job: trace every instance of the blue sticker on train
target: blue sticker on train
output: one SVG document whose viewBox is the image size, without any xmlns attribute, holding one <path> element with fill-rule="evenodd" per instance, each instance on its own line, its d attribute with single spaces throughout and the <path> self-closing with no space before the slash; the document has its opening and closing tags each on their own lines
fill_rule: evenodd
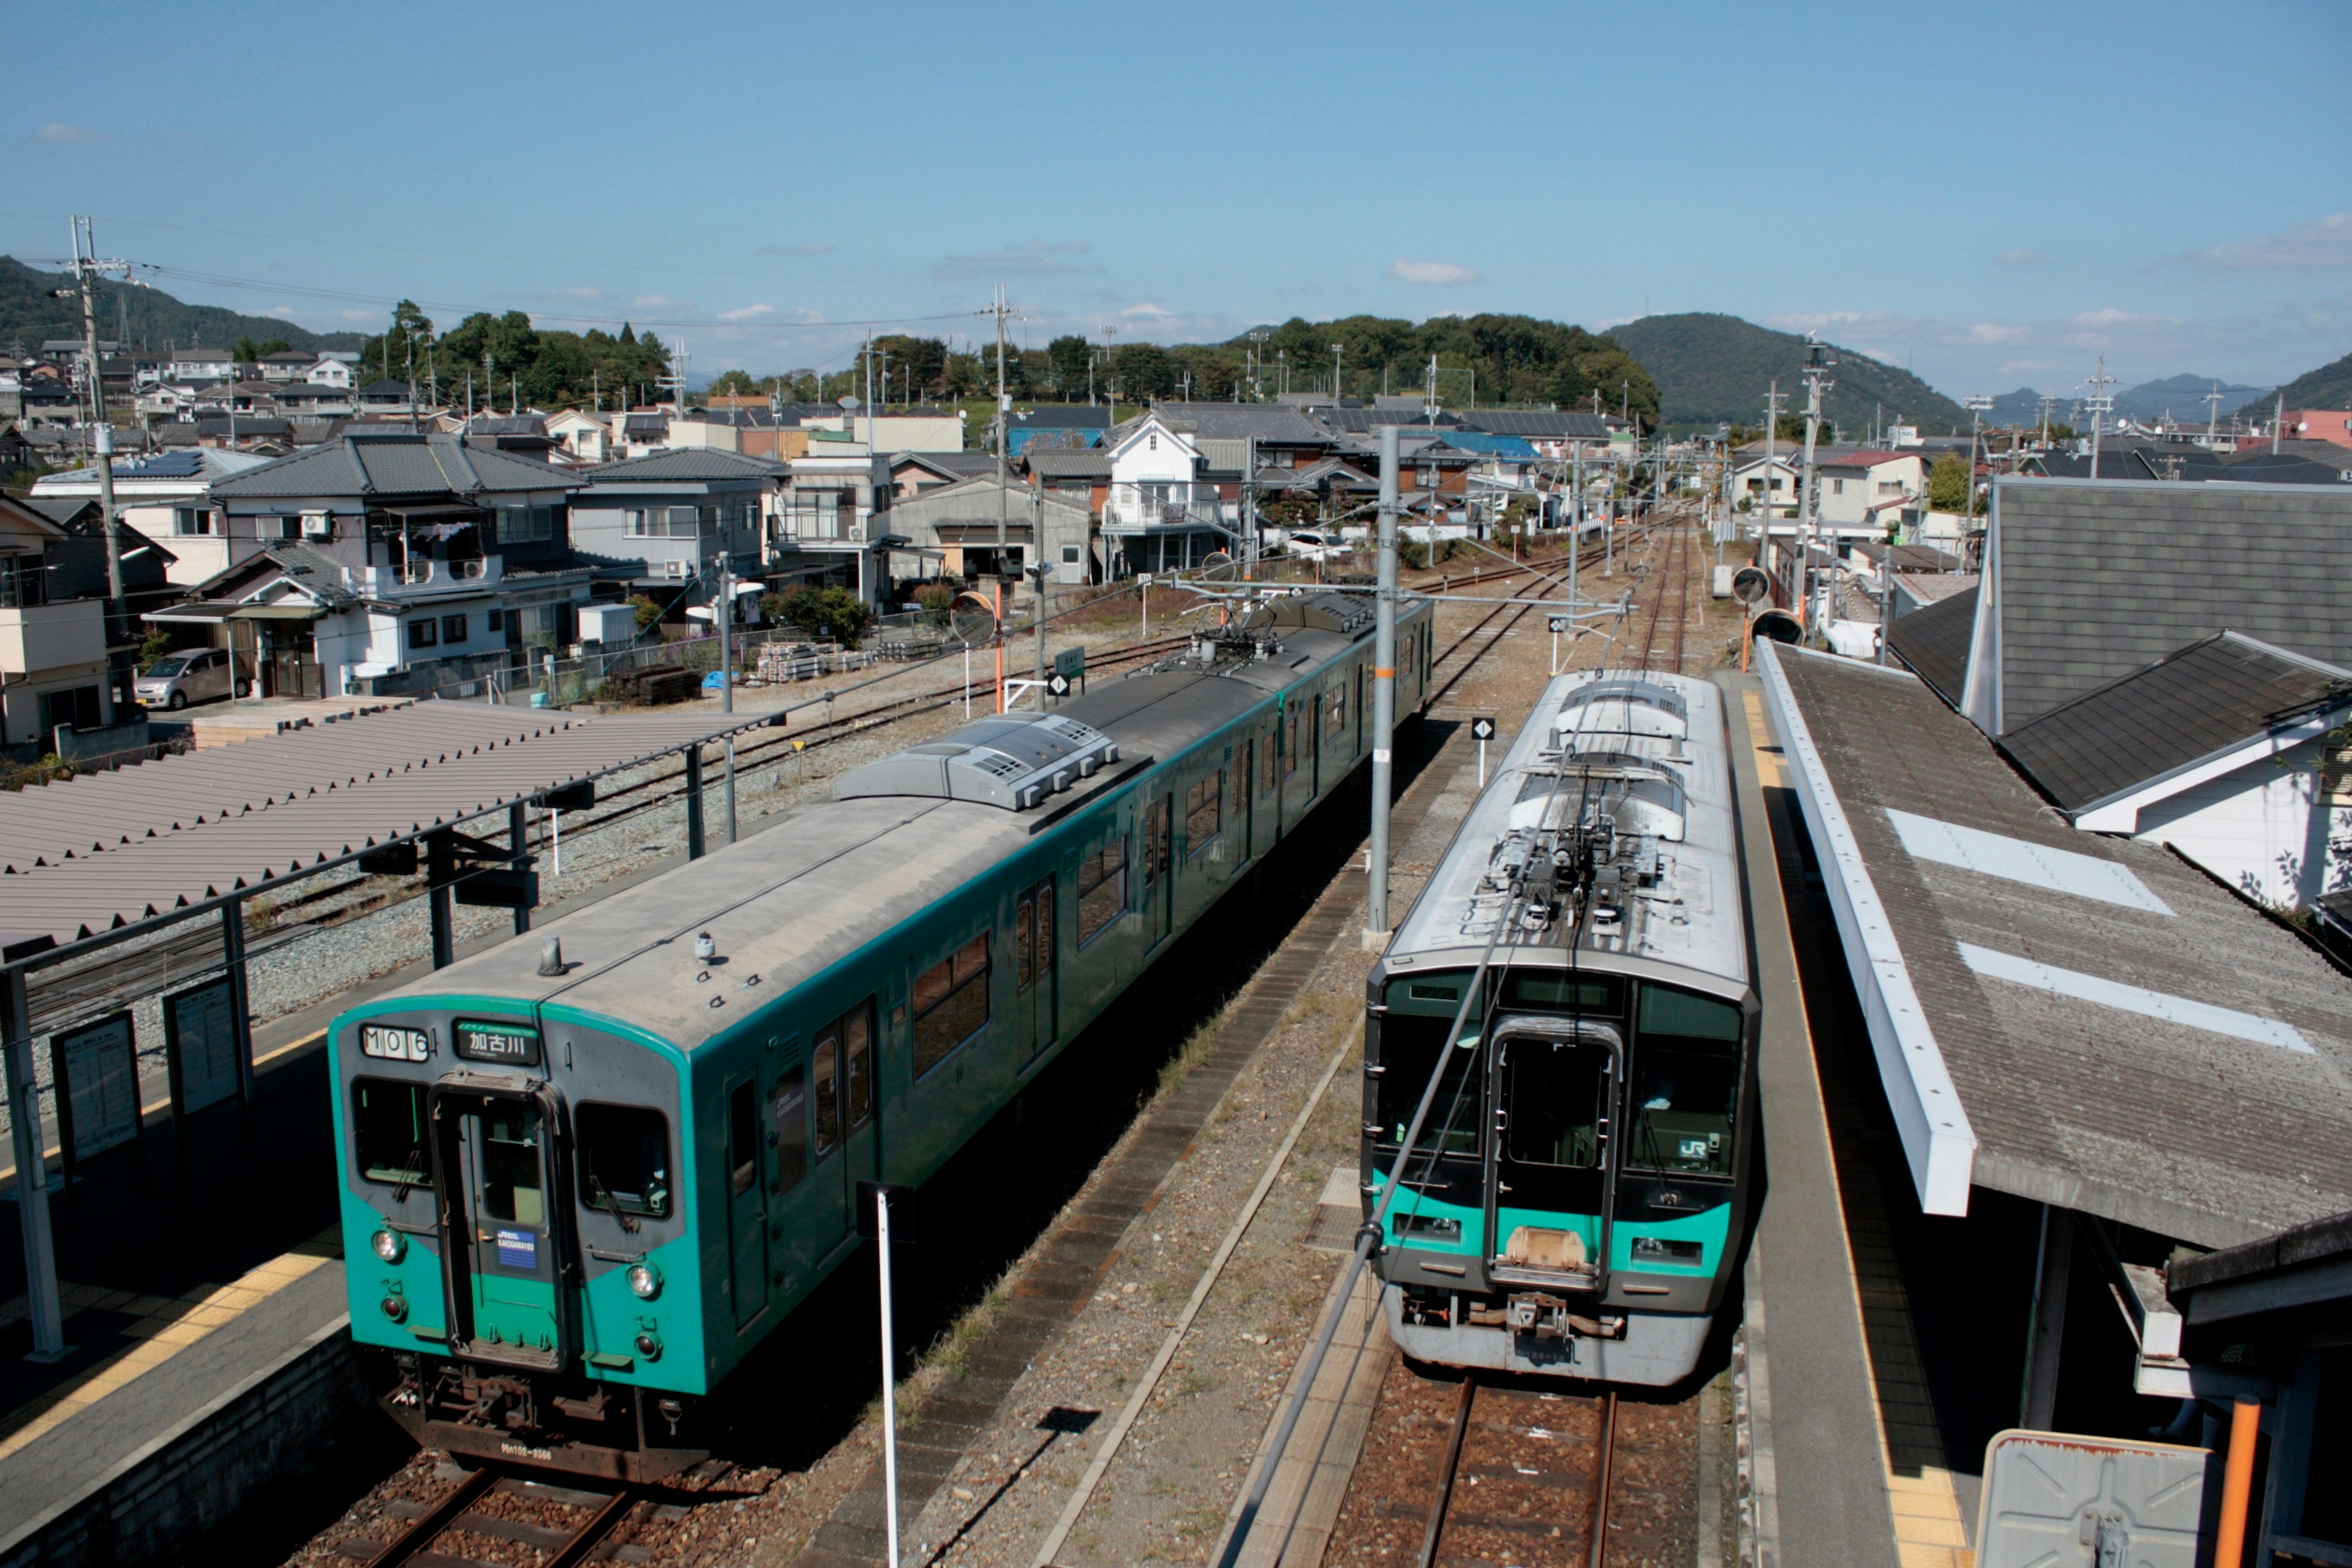
<svg viewBox="0 0 2352 1568">
<path fill-rule="evenodd" d="M 537 1237 L 535 1232 L 525 1230 L 500 1229 L 496 1232 L 497 1262 L 502 1268 L 529 1271 L 536 1271 Z"/>
</svg>

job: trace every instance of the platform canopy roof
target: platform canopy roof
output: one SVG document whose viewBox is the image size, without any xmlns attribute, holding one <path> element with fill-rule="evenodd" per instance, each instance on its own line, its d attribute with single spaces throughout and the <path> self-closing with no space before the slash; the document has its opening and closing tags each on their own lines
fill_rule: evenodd
<svg viewBox="0 0 2352 1568">
<path fill-rule="evenodd" d="M 576 714 L 471 702 L 424 701 L 19 791 L 0 810 L 0 956 L 14 960 L 165 920 L 440 829 L 454 827 L 691 746 L 771 723 L 773 716 L 698 713 L 669 715 Z"/>
<path fill-rule="evenodd" d="M 2304 940 L 2163 847 L 2074 829 L 2032 792 L 1982 734 L 1910 674 L 1791 647 L 1759 645 L 1766 695 L 1923 1209 L 1964 1214 L 1974 1186 L 2090 1213 L 2203 1247 L 2229 1247 L 2352 1207 L 2352 982 Z"/>
</svg>

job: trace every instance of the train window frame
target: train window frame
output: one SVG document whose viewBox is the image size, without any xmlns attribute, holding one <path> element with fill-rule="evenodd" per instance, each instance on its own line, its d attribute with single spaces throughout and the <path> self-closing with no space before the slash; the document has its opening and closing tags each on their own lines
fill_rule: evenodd
<svg viewBox="0 0 2352 1568">
<path fill-rule="evenodd" d="M 842 1113 L 843 1095 L 841 1068 L 837 1039 L 820 1032 L 814 1036 L 810 1061 L 810 1089 L 813 1162 L 821 1163 L 840 1148 L 845 1140 L 846 1130 Z"/>
<path fill-rule="evenodd" d="M 1621 1162 L 1626 1169 L 1675 1180 L 1732 1181 L 1734 1155 L 1748 1107 L 1743 1103 L 1748 1018 L 1739 1003 L 1645 982 L 1634 1007 L 1635 1022 L 1625 1103 L 1626 1140 Z M 1721 1093 L 1727 1102 L 1723 1111 L 1680 1111 L 1685 1118 L 1722 1124 L 1661 1129 L 1655 1113 L 1681 1110 L 1671 1101 L 1682 1079 L 1670 1076 L 1664 1081 L 1665 1105 L 1651 1104 L 1661 1064 L 1669 1058 L 1678 1062 L 1685 1075 L 1695 1067 L 1706 1073 L 1706 1090 Z M 1679 1003 L 1681 1016 L 1669 1013 Z"/>
<path fill-rule="evenodd" d="M 416 1188 L 431 1185 L 431 1131 L 425 1104 L 428 1085 L 421 1081 L 359 1074 L 351 1079 L 349 1109 L 350 1144 L 353 1165 L 362 1180 L 384 1186 Z M 372 1086 L 405 1091 L 410 1097 L 415 1142 L 412 1148 L 416 1168 L 381 1166 L 385 1174 L 376 1174 L 368 1163 L 366 1151 L 362 1147 L 362 1114 L 358 1109 L 361 1091 Z"/>
<path fill-rule="evenodd" d="M 1223 768 L 1213 770 L 1187 787 L 1185 794 L 1186 859 L 1199 858 L 1214 847 L 1223 829 Z"/>
<path fill-rule="evenodd" d="M 1052 874 L 1023 889 L 1016 897 L 1014 933 L 1016 993 L 1026 994 L 1055 968 L 1056 935 L 1055 878 Z"/>
<path fill-rule="evenodd" d="M 832 1083 L 837 1097 L 836 1115 L 839 1132 L 843 1139 L 872 1119 L 876 996 L 869 994 L 813 1032 L 813 1057 L 823 1055 L 832 1067 Z"/>
<path fill-rule="evenodd" d="M 748 1078 L 729 1089 L 726 1113 L 726 1145 L 730 1197 L 740 1197 L 759 1185 L 759 1136 L 756 1084 Z"/>
<path fill-rule="evenodd" d="M 1261 754 L 1256 771 L 1261 781 L 1256 787 L 1260 795 L 1272 795 L 1279 782 L 1279 727 L 1277 723 L 1268 725 L 1255 743 Z"/>
<path fill-rule="evenodd" d="M 1324 711 L 1324 737 L 1327 742 L 1339 739 L 1345 733 L 1348 710 L 1348 687 L 1343 679 L 1332 684 L 1328 692 Z"/>
<path fill-rule="evenodd" d="M 1139 884 L 1147 895 L 1157 889 L 1172 869 L 1172 828 L 1174 793 L 1165 790 L 1147 805 L 1140 825 L 1142 874 Z"/>
<path fill-rule="evenodd" d="M 993 968 L 992 927 L 963 942 L 942 959 L 917 973 L 913 993 L 912 1054 L 916 1080 L 920 1081 L 986 1029 L 993 1016 L 991 986 Z M 978 1017 L 965 1017 L 977 997 Z M 934 988 L 930 1001 L 924 1002 L 926 985 Z"/>
<path fill-rule="evenodd" d="M 597 1173 L 593 1155 L 601 1139 L 594 1124 L 608 1116 L 649 1119 L 658 1138 L 661 1164 L 650 1173 L 667 1181 L 675 1165 L 667 1114 L 659 1108 L 602 1100 L 583 1100 L 573 1109 L 572 1136 L 580 1179 L 579 1205 L 590 1212 L 657 1221 L 670 1219 L 675 1208 L 674 1186 L 645 1184 L 640 1193 L 629 1195 L 603 1183 Z"/>
<path fill-rule="evenodd" d="M 812 1103 L 809 1089 L 810 1062 L 796 1059 L 782 1070 L 769 1094 L 769 1109 L 776 1157 L 776 1173 L 771 1188 L 779 1197 L 793 1191 L 807 1177 L 813 1165 L 811 1126 Z"/>
<path fill-rule="evenodd" d="M 1117 833 L 1079 863 L 1076 879 L 1078 949 L 1083 951 L 1100 935 L 1115 927 L 1129 910 L 1129 860 L 1126 836 Z M 1112 889 L 1109 897 L 1098 897 L 1106 888 Z"/>
<path fill-rule="evenodd" d="M 1282 731 L 1283 734 L 1281 779 L 1286 782 L 1296 774 L 1298 769 L 1298 748 L 1299 714 L 1298 704 L 1293 703 L 1286 708 Z"/>
</svg>

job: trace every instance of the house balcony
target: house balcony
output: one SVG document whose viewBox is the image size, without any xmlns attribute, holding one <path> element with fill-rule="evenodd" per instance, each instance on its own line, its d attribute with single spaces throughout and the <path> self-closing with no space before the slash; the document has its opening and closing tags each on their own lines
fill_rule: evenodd
<svg viewBox="0 0 2352 1568">
<path fill-rule="evenodd" d="M 1110 485 L 1103 511 L 1102 531 L 1105 534 L 1128 536 L 1208 530 L 1229 535 L 1234 531 L 1235 521 L 1213 484 L 1180 482 L 1123 482 Z"/>
<path fill-rule="evenodd" d="M 373 566 L 347 571 L 350 586 L 373 598 L 392 598 L 480 591 L 496 587 L 503 576 L 503 556 L 494 555 L 447 560 L 417 557 L 403 565 Z"/>
<path fill-rule="evenodd" d="M 773 527 L 779 546 L 803 550 L 853 552 L 864 549 L 870 536 L 887 530 L 887 518 L 878 526 L 875 515 L 844 508 L 788 507 L 773 513 Z"/>
<path fill-rule="evenodd" d="M 0 674 L 20 679 L 46 669 L 63 668 L 102 661 L 106 657 L 103 600 L 83 599 L 23 607 L 0 607 Z"/>
</svg>

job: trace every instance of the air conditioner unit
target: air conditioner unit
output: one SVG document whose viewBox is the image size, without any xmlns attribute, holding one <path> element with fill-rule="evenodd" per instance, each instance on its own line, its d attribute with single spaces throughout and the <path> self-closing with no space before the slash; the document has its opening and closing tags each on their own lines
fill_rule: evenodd
<svg viewBox="0 0 2352 1568">
<path fill-rule="evenodd" d="M 301 534 L 304 539 L 330 540 L 333 537 L 331 514 L 321 512 L 303 514 L 301 521 Z"/>
<path fill-rule="evenodd" d="M 686 579 L 690 575 L 688 562 L 681 560 L 671 560 L 664 563 L 664 576 L 673 579 Z"/>
</svg>

